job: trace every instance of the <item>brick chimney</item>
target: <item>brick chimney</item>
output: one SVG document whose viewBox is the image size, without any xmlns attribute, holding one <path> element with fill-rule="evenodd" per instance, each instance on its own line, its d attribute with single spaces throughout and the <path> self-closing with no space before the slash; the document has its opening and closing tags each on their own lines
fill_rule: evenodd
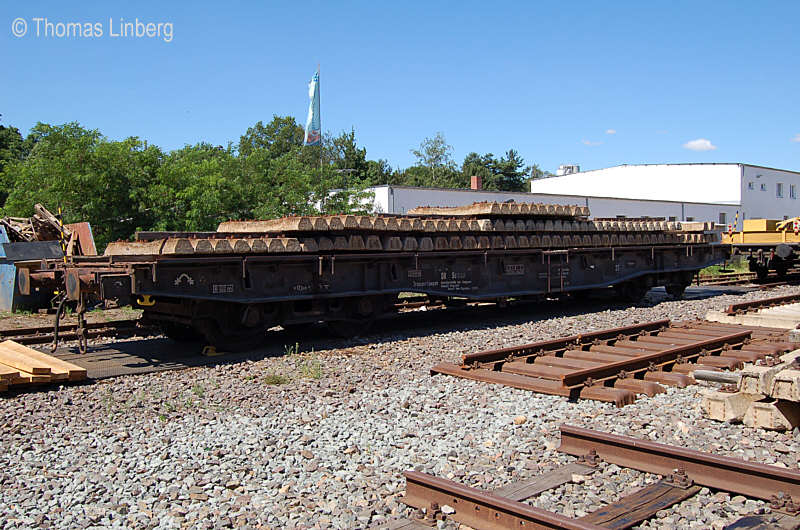
<svg viewBox="0 0 800 530">
<path fill-rule="evenodd" d="M 481 190 L 482 188 L 482 178 L 479 176 L 471 176 L 471 189 L 474 190 Z"/>
</svg>

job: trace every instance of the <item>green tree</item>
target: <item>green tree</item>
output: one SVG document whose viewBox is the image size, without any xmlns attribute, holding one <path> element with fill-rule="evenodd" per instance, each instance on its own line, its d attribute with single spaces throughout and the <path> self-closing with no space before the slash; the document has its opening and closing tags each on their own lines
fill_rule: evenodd
<svg viewBox="0 0 800 530">
<path fill-rule="evenodd" d="M 472 175 L 482 177 L 483 188 L 488 190 L 511 191 L 525 191 L 530 168 L 526 167 L 524 161 L 515 150 L 510 149 L 498 161 L 492 153 L 481 155 L 474 152 L 469 153 L 462 164 L 462 173 L 467 181 Z"/>
<path fill-rule="evenodd" d="M 293 152 L 303 144 L 304 136 L 304 128 L 297 124 L 294 117 L 274 115 L 272 120 L 265 125 L 260 121 L 253 126 L 247 129 L 246 133 L 240 137 L 238 151 L 240 155 L 247 156 L 258 150 L 266 150 L 270 158 L 277 158 L 287 153 Z"/>
<path fill-rule="evenodd" d="M 498 181 L 498 189 L 505 191 L 524 191 L 528 175 L 530 168 L 526 166 L 524 160 L 515 149 L 509 149 L 497 162 L 495 168 L 495 174 Z"/>
<path fill-rule="evenodd" d="M 94 236 L 100 250 L 111 240 L 129 237 L 137 228 L 149 228 L 152 213 L 147 210 L 146 198 L 141 192 L 151 184 L 162 155 L 160 149 L 133 137 L 117 142 L 108 141 L 96 130 L 88 130 L 74 122 L 58 126 L 39 123 L 34 127 L 26 140 L 32 147 L 25 160 L 9 163 L 5 169 L 5 181 L 12 187 L 3 208 L 5 215 L 30 216 L 33 212 L 33 205 L 38 202 L 53 210 L 62 206 L 66 222 L 88 221 L 92 224 Z"/>
<path fill-rule="evenodd" d="M 455 163 L 452 158 L 453 148 L 449 145 L 441 132 L 437 132 L 433 138 L 425 138 L 421 143 L 418 149 L 409 150 L 417 159 L 417 167 L 424 168 L 427 175 L 423 179 L 420 170 L 415 170 L 409 173 L 410 168 L 406 172 L 411 181 L 423 180 L 425 182 L 416 185 L 426 185 L 432 187 L 453 187 L 458 185 L 461 179 L 457 172 Z"/>
<path fill-rule="evenodd" d="M 538 164 L 533 164 L 530 168 L 530 176 L 529 181 L 554 176 L 551 172 L 542 170 Z"/>
<path fill-rule="evenodd" d="M 149 200 L 155 213 L 154 227 L 158 230 L 201 231 L 215 230 L 220 222 L 233 218 L 241 218 L 252 211 L 247 205 L 247 196 L 242 193 L 239 168 L 230 145 L 226 148 L 201 143 L 174 151 L 165 157 L 158 171 L 157 183 L 149 189 Z"/>
<path fill-rule="evenodd" d="M 26 145 L 22 136 L 17 128 L 11 127 L 7 127 L 0 125 L 0 207 L 4 204 L 9 192 L 13 187 L 13 182 L 8 179 L 5 173 L 5 168 L 7 164 L 22 161 L 27 153 Z"/>
<path fill-rule="evenodd" d="M 3 170 L 6 163 L 11 162 L 19 161 L 23 160 L 27 153 L 26 145 L 22 136 L 17 128 L 13 127 L 7 127 L 0 125 L 0 174 Z"/>
<path fill-rule="evenodd" d="M 330 153 L 332 164 L 335 169 L 351 171 L 353 175 L 362 181 L 366 176 L 368 167 L 365 148 L 359 148 L 356 142 L 354 128 L 349 132 L 343 132 L 337 137 L 330 139 L 328 149 Z"/>
</svg>

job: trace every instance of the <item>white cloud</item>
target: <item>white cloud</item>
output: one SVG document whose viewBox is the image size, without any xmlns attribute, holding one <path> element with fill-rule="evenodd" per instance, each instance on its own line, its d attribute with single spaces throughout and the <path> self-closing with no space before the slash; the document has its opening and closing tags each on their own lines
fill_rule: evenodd
<svg viewBox="0 0 800 530">
<path fill-rule="evenodd" d="M 611 135 L 616 134 L 617 131 L 614 129 L 607 129 L 605 133 Z"/>
<path fill-rule="evenodd" d="M 800 143 L 800 133 L 798 133 L 790 140 L 793 142 L 795 142 Z"/>
<path fill-rule="evenodd" d="M 600 141 L 592 141 L 585 139 L 583 139 L 582 142 L 584 145 L 591 146 L 597 146 L 602 144 L 604 142 Z"/>
<path fill-rule="evenodd" d="M 717 146 L 713 145 L 710 140 L 703 138 L 692 140 L 682 145 L 684 148 L 695 151 L 708 151 L 717 149 Z"/>
</svg>

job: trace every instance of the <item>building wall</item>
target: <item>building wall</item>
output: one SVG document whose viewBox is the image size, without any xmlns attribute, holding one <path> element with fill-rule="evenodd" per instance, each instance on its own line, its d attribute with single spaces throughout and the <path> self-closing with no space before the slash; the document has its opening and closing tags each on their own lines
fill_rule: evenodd
<svg viewBox="0 0 800 530">
<path fill-rule="evenodd" d="M 716 223 L 726 224 L 733 221 L 736 211 L 740 209 L 740 205 L 699 203 L 667 201 L 652 201 L 632 199 L 541 194 L 534 193 L 530 195 L 535 198 L 535 202 L 562 204 L 576 204 L 588 206 L 593 218 L 611 218 L 619 216 L 632 217 L 663 217 L 669 220 L 687 221 L 691 220 L 702 221 L 712 221 Z"/>
<path fill-rule="evenodd" d="M 740 164 L 726 163 L 724 164 L 678 164 L 624 165 L 556 177 L 532 180 L 530 191 L 534 193 L 565 194 L 602 197 L 613 197 L 664 201 L 741 204 L 741 168 Z"/>
<path fill-rule="evenodd" d="M 745 218 L 768 218 L 779 219 L 800 216 L 800 200 L 796 197 L 800 196 L 800 173 L 782 170 L 754 166 L 742 165 L 741 191 L 742 197 L 742 210 Z M 782 184 L 782 196 L 778 197 L 778 184 Z"/>
<path fill-rule="evenodd" d="M 374 206 L 376 212 L 383 213 L 405 214 L 410 210 L 419 206 L 460 206 L 482 201 L 494 201 L 501 202 L 512 199 L 518 202 L 538 202 L 528 192 L 505 192 L 479 191 L 467 189 L 443 189 L 389 186 L 384 185 L 370 188 L 375 194 Z"/>
</svg>

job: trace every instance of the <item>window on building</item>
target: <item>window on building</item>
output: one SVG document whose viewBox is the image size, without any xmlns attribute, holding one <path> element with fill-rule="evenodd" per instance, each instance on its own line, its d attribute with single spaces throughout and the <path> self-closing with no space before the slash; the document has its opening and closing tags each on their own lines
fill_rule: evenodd
<svg viewBox="0 0 800 530">
<path fill-rule="evenodd" d="M 754 190 L 754 183 L 752 182 L 748 182 L 747 190 Z"/>
<path fill-rule="evenodd" d="M 677 220 L 676 216 L 670 216 L 668 219 L 669 222 L 675 222 Z"/>
<path fill-rule="evenodd" d="M 686 217 L 686 222 L 692 222 L 694 221 L 694 217 Z"/>
<path fill-rule="evenodd" d="M 777 183 L 776 186 L 776 197 L 781 198 L 783 197 L 783 183 Z"/>
<path fill-rule="evenodd" d="M 726 225 L 727 221 L 725 212 L 721 212 L 720 214 L 719 212 L 719 224 L 724 225 Z"/>
<path fill-rule="evenodd" d="M 760 191 L 766 191 L 767 189 L 767 185 L 765 183 L 761 183 L 760 186 Z"/>
<path fill-rule="evenodd" d="M 791 199 L 795 199 L 797 198 L 796 189 L 796 185 L 794 184 L 790 184 L 789 192 L 789 196 Z"/>
</svg>

